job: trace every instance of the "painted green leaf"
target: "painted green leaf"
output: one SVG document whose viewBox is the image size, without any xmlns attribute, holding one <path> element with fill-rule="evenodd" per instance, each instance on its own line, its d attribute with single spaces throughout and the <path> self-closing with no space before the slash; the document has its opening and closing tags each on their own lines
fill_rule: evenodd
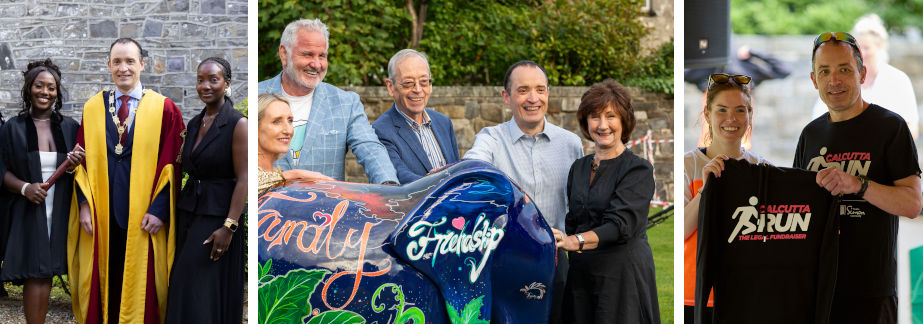
<svg viewBox="0 0 923 324">
<path fill-rule="evenodd" d="M 363 324 L 367 322 L 363 317 L 356 313 L 350 311 L 340 310 L 335 311 L 327 311 L 315 316 L 308 321 L 307 324 Z"/>
<path fill-rule="evenodd" d="M 263 265 L 260 265 L 259 274 L 260 278 L 266 276 L 269 272 L 271 268 L 272 263 L 272 259 L 268 259 Z"/>
<path fill-rule="evenodd" d="M 272 263 L 272 259 L 269 259 L 264 265 L 260 265 L 259 272 L 258 283 L 258 287 L 262 287 L 266 283 L 272 280 L 274 276 L 269 274 L 271 267 Z"/>
<path fill-rule="evenodd" d="M 324 270 L 313 270 L 297 269 L 290 271 L 284 275 L 273 278 L 258 289 L 258 307 L 259 311 L 258 318 L 260 324 L 283 323 L 291 323 L 298 322 L 312 312 L 312 308 L 309 302 L 309 297 L 323 278 L 330 271 Z"/>
<path fill-rule="evenodd" d="M 260 277 L 259 281 L 258 286 L 261 287 L 265 284 L 271 281 L 274 277 L 275 276 L 269 275 L 261 277 Z"/>
<path fill-rule="evenodd" d="M 458 324 L 463 323 L 458 312 L 452 305 L 447 302 L 446 304 L 447 306 L 447 311 L 450 321 L 450 323 L 454 324 Z"/>
<path fill-rule="evenodd" d="M 460 314 L 451 304 L 447 303 L 447 309 L 449 316 L 450 322 L 454 324 L 489 324 L 488 320 L 480 319 L 481 313 L 480 309 L 484 305 L 482 300 L 484 296 L 480 296 L 467 303 L 463 311 Z"/>
<path fill-rule="evenodd" d="M 420 309 L 416 307 L 412 307 L 400 315 L 395 321 L 396 324 L 400 324 L 407 323 L 412 321 L 415 324 L 421 324 L 426 323 L 425 314 Z"/>
<path fill-rule="evenodd" d="M 481 315 L 481 311 L 480 310 L 483 304 L 482 300 L 484 296 L 479 297 L 474 299 L 467 304 L 466 305 L 461 315 L 461 319 L 465 322 L 462 323 L 474 324 L 485 323 L 489 322 L 480 319 Z"/>
</svg>

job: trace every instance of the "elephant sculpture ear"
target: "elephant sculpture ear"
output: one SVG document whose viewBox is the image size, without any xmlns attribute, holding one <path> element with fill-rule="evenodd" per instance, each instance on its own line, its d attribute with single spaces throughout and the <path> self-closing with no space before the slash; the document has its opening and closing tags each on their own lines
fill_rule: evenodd
<svg viewBox="0 0 923 324">
<path fill-rule="evenodd" d="M 505 243 L 510 224 L 509 210 L 520 210 L 514 207 L 515 199 L 514 188 L 506 177 L 497 171 L 480 168 L 454 174 L 444 180 L 432 191 L 408 214 L 389 238 L 397 257 L 422 273 L 433 281 L 446 301 L 446 307 L 450 318 L 458 318 L 471 323 L 490 320 L 492 299 L 492 265 L 497 258 L 498 247 Z"/>
</svg>

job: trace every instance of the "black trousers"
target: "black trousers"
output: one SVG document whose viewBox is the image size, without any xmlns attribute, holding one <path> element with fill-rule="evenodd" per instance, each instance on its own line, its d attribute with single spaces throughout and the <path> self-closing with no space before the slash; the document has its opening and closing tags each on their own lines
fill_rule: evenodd
<svg viewBox="0 0 923 324">
<path fill-rule="evenodd" d="M 123 282 L 125 255 L 127 235 L 127 230 L 120 227 L 113 216 L 110 218 L 109 249 L 108 294 L 109 292 L 108 303 L 108 318 L 110 322 L 117 322 L 119 317 L 122 282 Z"/>
</svg>

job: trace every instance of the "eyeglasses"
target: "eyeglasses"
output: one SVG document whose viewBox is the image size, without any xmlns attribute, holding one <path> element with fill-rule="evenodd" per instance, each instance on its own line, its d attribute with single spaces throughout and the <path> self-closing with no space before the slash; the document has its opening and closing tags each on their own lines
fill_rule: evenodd
<svg viewBox="0 0 923 324">
<path fill-rule="evenodd" d="M 423 88 L 427 88 L 431 86 L 432 84 L 432 79 L 422 79 L 415 81 L 411 80 L 405 81 L 400 83 L 400 85 L 403 89 L 408 90 L 415 88 L 416 84 L 419 83 L 420 87 Z"/>
<path fill-rule="evenodd" d="M 737 84 L 743 86 L 749 84 L 751 80 L 751 76 L 741 75 L 733 75 L 722 73 L 714 73 L 709 76 L 708 82 L 708 86 L 709 90 L 713 85 L 719 84 L 723 84 L 728 83 L 732 81 Z"/>
<path fill-rule="evenodd" d="M 817 36 L 814 40 L 814 52 L 822 44 L 826 42 L 833 41 L 840 41 L 845 42 L 853 47 L 858 51 L 858 47 L 856 39 L 850 34 L 846 32 L 826 32 Z"/>
</svg>

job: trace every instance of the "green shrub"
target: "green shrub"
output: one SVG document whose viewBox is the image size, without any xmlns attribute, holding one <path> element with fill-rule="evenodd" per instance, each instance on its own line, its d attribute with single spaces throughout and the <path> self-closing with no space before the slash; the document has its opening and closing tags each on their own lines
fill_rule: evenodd
<svg viewBox="0 0 923 324">
<path fill-rule="evenodd" d="M 826 31 L 849 31 L 857 18 L 869 11 L 870 7 L 864 0 L 820 0 L 812 1 L 790 0 L 765 0 L 761 1 L 731 0 L 731 25 L 735 34 L 797 35 L 814 35 Z"/>
<path fill-rule="evenodd" d="M 435 85 L 501 85 L 507 68 L 517 61 L 528 59 L 543 65 L 547 71 L 550 84 L 568 86 L 590 85 L 606 78 L 631 81 L 627 83 L 650 90 L 672 93 L 672 41 L 669 46 L 669 68 L 660 68 L 667 63 L 662 51 L 640 59 L 641 40 L 649 31 L 640 21 L 640 2 L 636 0 L 595 1 L 591 0 L 565 0 L 531 1 L 448 0 L 429 2 L 421 41 L 418 49 L 428 54 Z M 389 56 L 411 44 L 411 17 L 404 1 L 386 1 L 382 0 L 306 2 L 287 0 L 260 0 L 259 5 L 259 79 L 264 80 L 277 75 L 281 69 L 278 53 L 279 39 L 286 24 L 300 18 L 319 18 L 328 25 L 331 35 L 326 82 L 337 85 L 383 86 Z"/>
</svg>

